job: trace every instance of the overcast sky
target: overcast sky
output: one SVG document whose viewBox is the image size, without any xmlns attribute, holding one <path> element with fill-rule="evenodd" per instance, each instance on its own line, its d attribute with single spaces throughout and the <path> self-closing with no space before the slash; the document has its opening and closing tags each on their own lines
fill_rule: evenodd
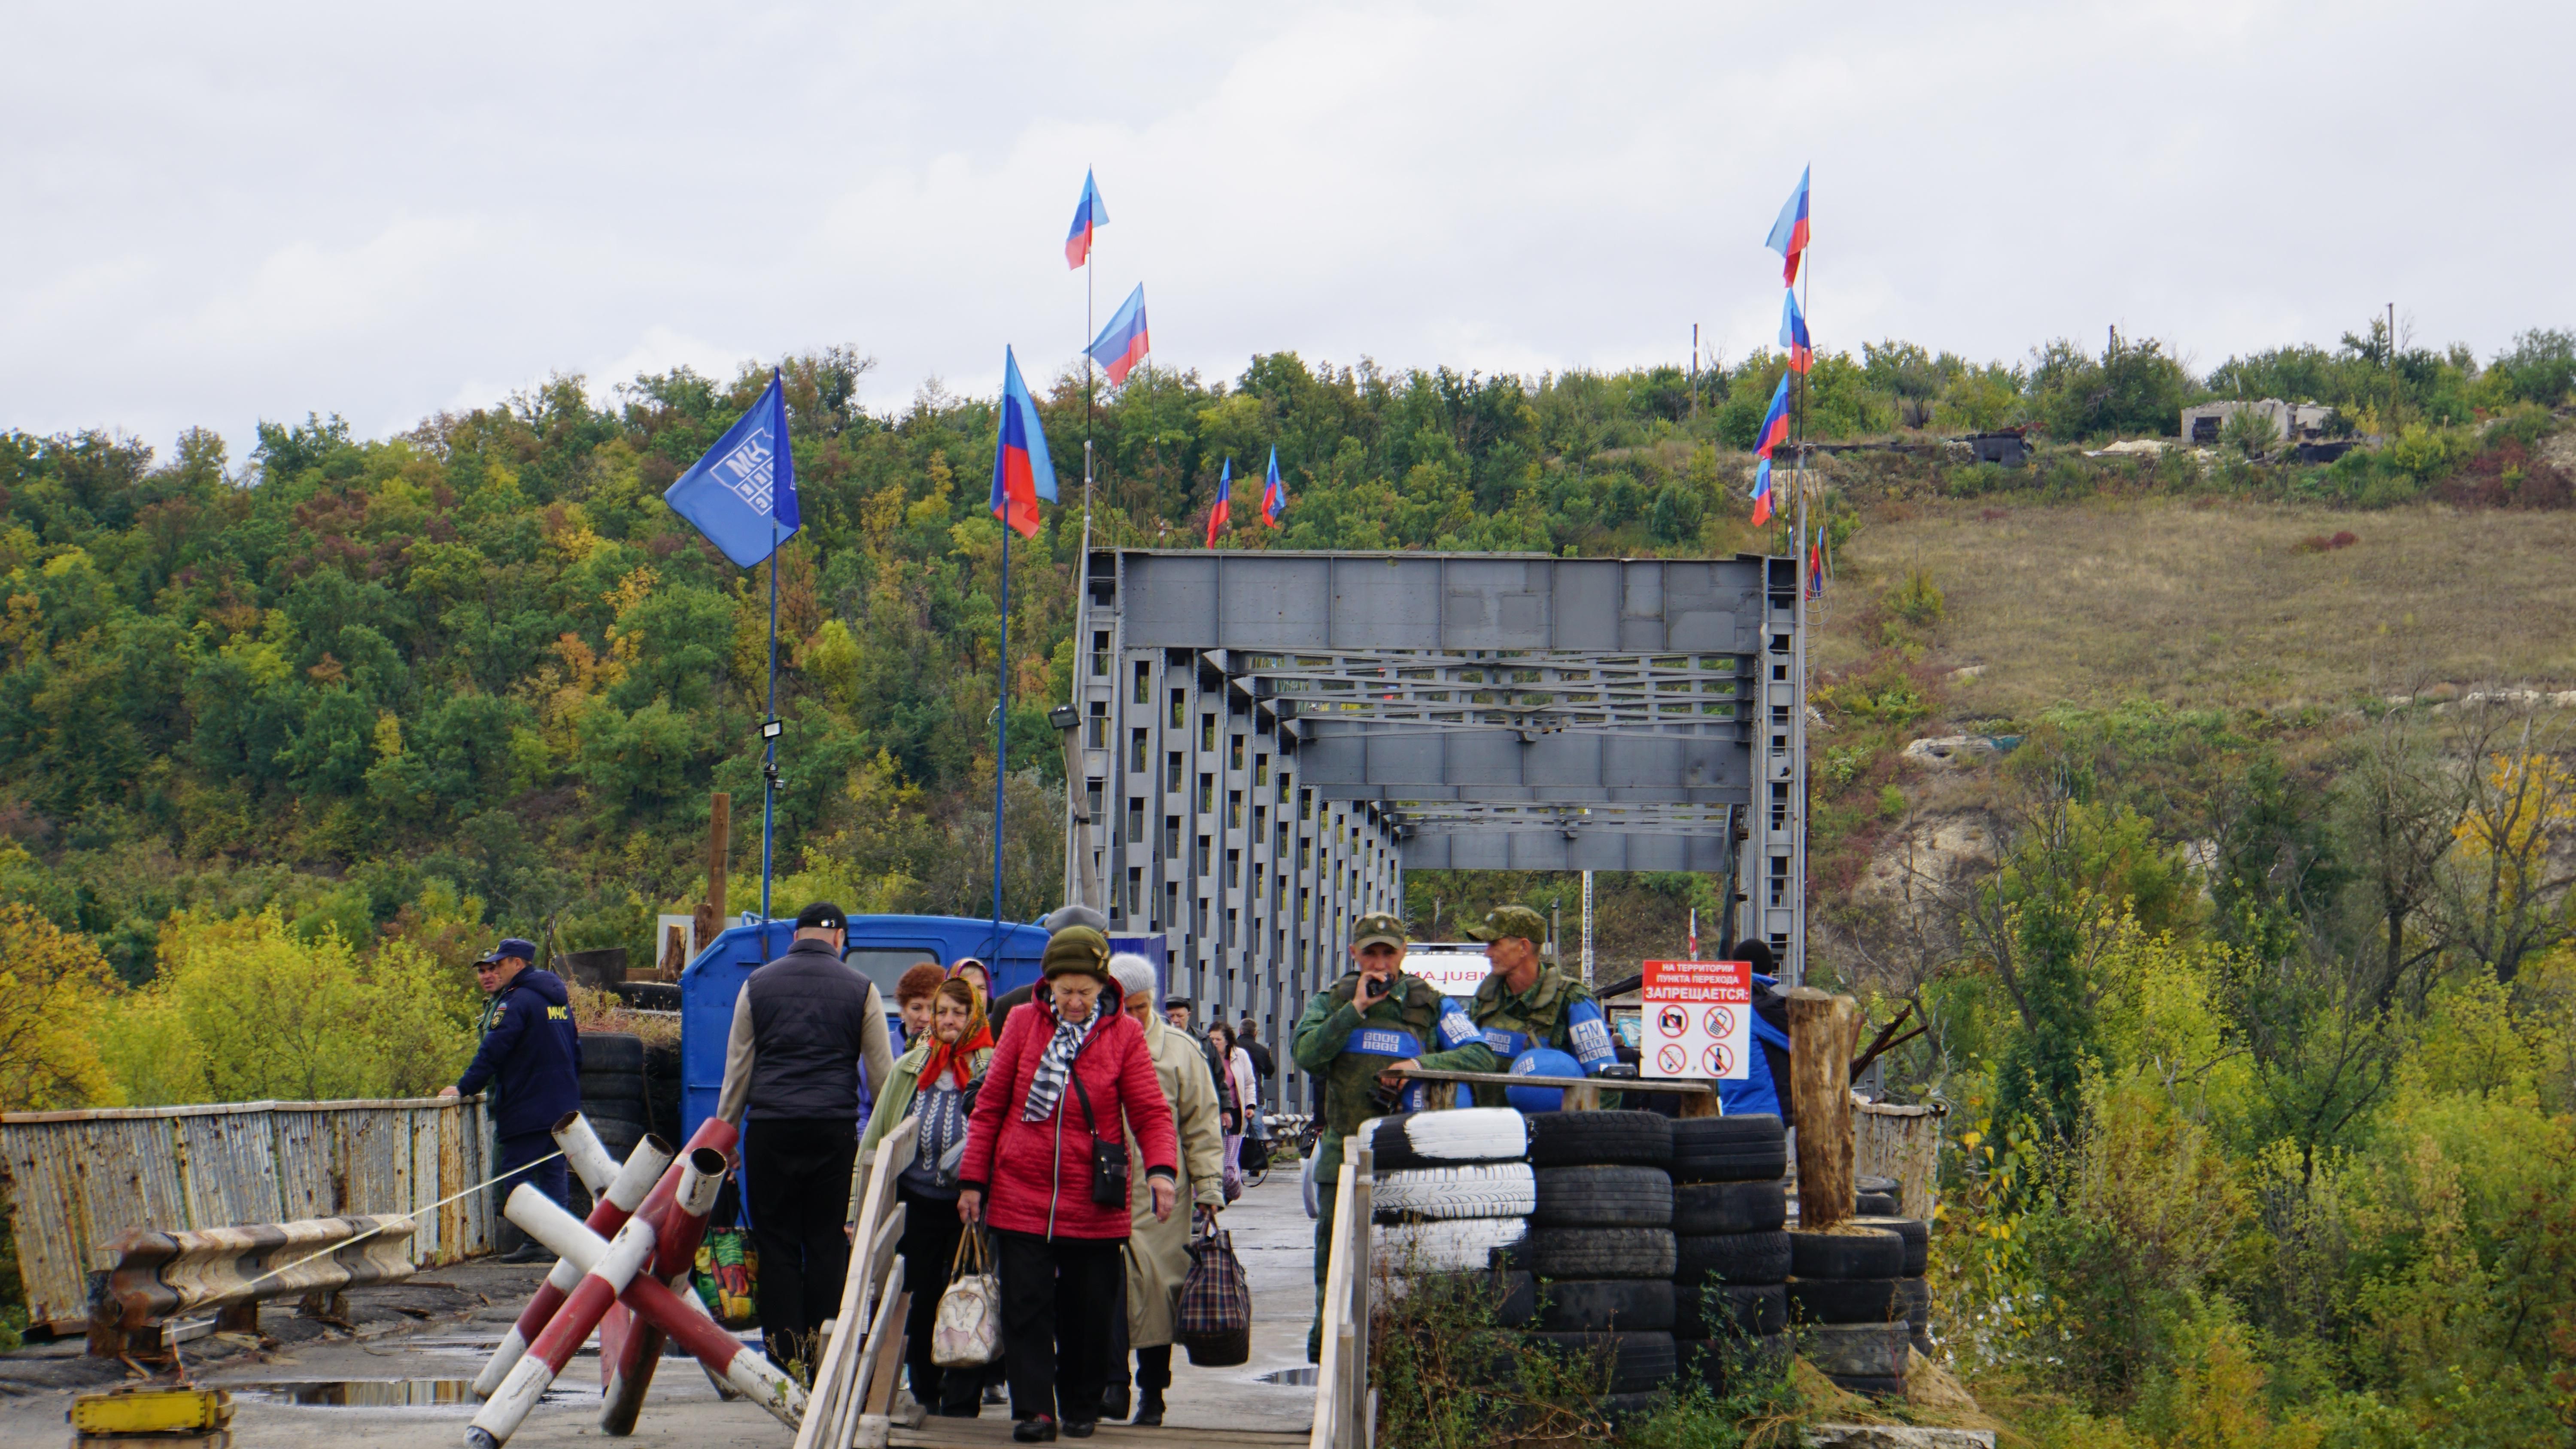
<svg viewBox="0 0 2576 1449">
<path fill-rule="evenodd" d="M 2164 336 L 2203 369 L 2242 349 L 2335 338 L 2393 300 L 2418 339 L 2494 352 L 2525 326 L 2576 326 L 2574 7 L 2552 3 L 2167 3 L 1455 5 L 843 4 L 46 5 L 0 0 L 11 74 L 0 94 L 0 427 L 123 427 L 164 450 L 185 425 L 215 426 L 243 459 L 255 420 L 341 412 L 363 436 L 401 431 L 434 409 L 488 404 L 557 370 L 587 375 L 598 398 L 639 371 L 685 364 L 728 377 L 743 360 L 844 343 L 879 360 L 863 400 L 895 409 L 933 375 L 957 392 L 992 390 L 1006 342 L 1039 377 L 1069 364 L 1084 341 L 1084 277 L 1065 268 L 1061 242 L 1088 165 L 1112 214 L 1097 256 L 1098 316 L 1145 282 L 1157 362 L 1232 377 L 1252 353 L 1525 371 L 1684 361 L 1694 320 L 1729 361 L 1773 337 L 1780 274 L 1762 239 L 1803 163 L 1815 166 L 1812 327 L 1825 349 L 1896 335 L 1982 357 L 2019 358 L 2045 337 Z"/>
</svg>

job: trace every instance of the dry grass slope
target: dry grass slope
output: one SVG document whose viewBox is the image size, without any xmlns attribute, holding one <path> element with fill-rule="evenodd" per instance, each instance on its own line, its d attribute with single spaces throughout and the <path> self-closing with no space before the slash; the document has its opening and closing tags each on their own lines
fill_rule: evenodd
<svg viewBox="0 0 2576 1449">
<path fill-rule="evenodd" d="M 1857 615 L 1913 567 L 1928 568 L 1948 599 L 1937 659 L 1950 666 L 1985 665 L 1981 676 L 1955 685 L 1949 702 L 1954 716 L 2019 715 L 2060 702 L 2100 704 L 2145 696 L 2183 706 L 2293 708 L 2439 680 L 2576 683 L 2576 514 L 2418 509 L 2366 513 L 2299 507 L 2153 501 L 1999 508 L 1974 502 L 1888 505 L 1847 546 L 1820 654 L 1828 669 L 1849 664 L 1866 652 Z M 2357 537 L 2351 545 L 2314 552 L 2301 544 L 2345 530 Z"/>
</svg>

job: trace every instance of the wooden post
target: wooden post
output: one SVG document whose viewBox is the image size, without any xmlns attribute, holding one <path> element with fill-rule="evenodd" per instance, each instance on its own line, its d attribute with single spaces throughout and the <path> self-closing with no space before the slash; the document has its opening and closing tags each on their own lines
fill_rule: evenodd
<svg viewBox="0 0 2576 1449">
<path fill-rule="evenodd" d="M 1859 1022 L 1859 1009 L 1854 999 L 1800 986 L 1786 992 L 1791 1055 L 1792 1098 L 1797 1138 L 1800 1228 L 1808 1232 L 1826 1229 L 1848 1221 L 1854 1210 L 1854 1147 L 1849 1068 Z"/>
<path fill-rule="evenodd" d="M 716 792 L 710 796 L 710 822 L 707 852 L 707 896 L 696 909 L 694 919 L 698 949 L 704 949 L 724 927 L 727 910 L 727 864 L 730 830 L 730 797 L 728 793 Z"/>
</svg>

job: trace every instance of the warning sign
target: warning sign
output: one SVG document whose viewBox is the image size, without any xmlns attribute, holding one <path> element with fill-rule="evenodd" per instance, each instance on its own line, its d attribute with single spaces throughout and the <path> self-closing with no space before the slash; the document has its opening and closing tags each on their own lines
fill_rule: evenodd
<svg viewBox="0 0 2576 1449">
<path fill-rule="evenodd" d="M 1645 1024 L 1645 1076 L 1666 1078 L 1743 1079 L 1748 1073 L 1753 968 L 1745 962 L 1645 961 L 1640 1003 Z"/>
</svg>

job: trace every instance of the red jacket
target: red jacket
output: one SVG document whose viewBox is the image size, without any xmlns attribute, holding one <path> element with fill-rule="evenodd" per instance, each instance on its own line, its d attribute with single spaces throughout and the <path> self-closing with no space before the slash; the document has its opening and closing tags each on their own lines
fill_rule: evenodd
<svg viewBox="0 0 2576 1449">
<path fill-rule="evenodd" d="M 1021 1120 L 1036 1070 L 1057 1023 L 1052 1011 L 1034 1003 L 1011 1013 L 974 1108 L 959 1174 L 960 1187 L 985 1191 L 985 1220 L 996 1229 L 1057 1238 L 1115 1240 L 1130 1236 L 1130 1214 L 1125 1195 L 1106 1207 L 1092 1201 L 1092 1155 L 1081 1095 L 1068 1080 L 1054 1113 L 1037 1123 Z M 1112 1015 L 1085 1040 L 1074 1060 L 1072 1074 L 1086 1086 L 1100 1141 L 1120 1142 L 1123 1130 L 1133 1133 L 1142 1160 L 1130 1162 L 1130 1172 L 1177 1178 L 1177 1144 L 1172 1111 L 1162 1093 L 1140 1026 L 1116 1009 L 1115 995 L 1105 993 L 1095 1009 Z"/>
</svg>

